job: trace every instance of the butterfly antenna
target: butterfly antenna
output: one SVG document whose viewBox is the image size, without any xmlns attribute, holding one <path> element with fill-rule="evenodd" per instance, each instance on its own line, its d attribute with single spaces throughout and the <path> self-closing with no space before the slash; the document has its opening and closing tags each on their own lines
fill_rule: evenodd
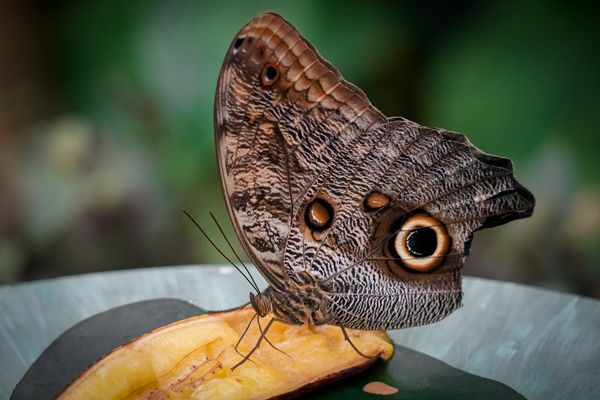
<svg viewBox="0 0 600 400">
<path fill-rule="evenodd" d="M 231 259 L 226 255 L 224 253 L 214 242 L 196 220 L 186 211 L 182 209 L 182 211 L 192 222 L 201 232 L 213 247 L 233 266 L 247 281 L 255 290 L 259 291 L 257 286 L 253 279 L 251 280 L 247 277 Z"/>
<path fill-rule="evenodd" d="M 215 223 L 218 229 L 225 240 L 229 247 L 252 281 L 255 288 L 258 294 L 260 291 L 257 284 L 249 270 L 238 254 L 225 234 L 224 231 L 213 213 L 209 212 L 211 217 Z"/>
</svg>

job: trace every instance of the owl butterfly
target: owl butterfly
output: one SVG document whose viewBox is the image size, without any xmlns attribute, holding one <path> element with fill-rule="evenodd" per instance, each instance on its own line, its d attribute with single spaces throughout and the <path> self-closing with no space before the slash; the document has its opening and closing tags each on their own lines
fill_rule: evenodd
<svg viewBox="0 0 600 400">
<path fill-rule="evenodd" d="M 272 312 L 276 319 L 289 324 L 334 324 L 342 327 L 373 330 L 394 329 L 432 323 L 445 317 L 461 305 L 461 271 L 474 231 L 532 215 L 534 196 L 514 179 L 511 160 L 483 154 L 461 134 L 425 127 L 401 117 L 388 118 L 371 105 L 364 92 L 348 82 L 290 24 L 276 14 L 266 13 L 253 18 L 235 37 L 227 53 L 218 82 L 215 105 L 216 146 L 221 177 L 230 216 L 243 246 L 270 286 L 250 301 L 260 317 Z"/>
</svg>

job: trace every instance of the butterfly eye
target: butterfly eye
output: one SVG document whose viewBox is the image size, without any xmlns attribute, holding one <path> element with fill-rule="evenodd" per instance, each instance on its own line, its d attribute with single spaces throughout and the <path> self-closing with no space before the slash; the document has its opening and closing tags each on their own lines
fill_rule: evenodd
<svg viewBox="0 0 600 400">
<path fill-rule="evenodd" d="M 388 205 L 391 199 L 386 195 L 382 193 L 373 191 L 365 199 L 363 205 L 366 211 L 374 211 L 382 208 Z"/>
<path fill-rule="evenodd" d="M 322 231 L 326 229 L 330 226 L 333 219 L 333 209 L 330 204 L 322 199 L 318 198 L 314 200 L 307 206 L 305 214 L 305 219 L 307 224 L 310 229 L 318 232 Z"/>
<path fill-rule="evenodd" d="M 446 229 L 438 220 L 425 213 L 420 213 L 411 216 L 403 223 L 393 242 L 393 247 L 403 265 L 409 269 L 420 272 L 427 272 L 436 268 L 441 265 L 450 247 L 450 238 Z"/>
<path fill-rule="evenodd" d="M 262 86 L 267 87 L 272 86 L 277 80 L 279 76 L 279 73 L 276 67 L 271 64 L 267 64 L 263 69 L 261 73 L 261 82 Z"/>
</svg>

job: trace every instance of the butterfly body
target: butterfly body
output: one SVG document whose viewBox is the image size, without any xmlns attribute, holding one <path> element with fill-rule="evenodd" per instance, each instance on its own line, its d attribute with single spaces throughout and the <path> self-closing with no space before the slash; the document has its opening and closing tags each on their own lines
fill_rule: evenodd
<svg viewBox="0 0 600 400">
<path fill-rule="evenodd" d="M 334 316 L 329 313 L 328 308 L 329 303 L 326 292 L 322 290 L 312 282 L 305 282 L 299 283 L 288 281 L 284 290 L 277 290 L 272 287 L 268 287 L 265 291 L 257 295 L 251 295 L 251 304 L 260 316 L 264 316 L 271 313 L 280 321 L 291 324 L 306 324 L 314 326 L 318 325 L 335 323 Z"/>
<path fill-rule="evenodd" d="M 475 148 L 463 135 L 421 125 L 400 117 L 388 118 L 371 105 L 362 91 L 345 80 L 290 24 L 275 14 L 262 14 L 251 21 L 236 36 L 227 53 L 219 79 L 215 104 L 216 144 L 222 181 L 230 215 L 245 249 L 267 281 L 270 288 L 254 297 L 252 304 L 261 316 L 272 311 L 278 319 L 288 323 L 331 324 L 360 329 L 393 329 L 430 323 L 441 319 L 461 305 L 460 274 L 474 231 L 531 215 L 534 203 L 533 196 L 514 179 L 511 160 L 488 155 Z"/>
</svg>

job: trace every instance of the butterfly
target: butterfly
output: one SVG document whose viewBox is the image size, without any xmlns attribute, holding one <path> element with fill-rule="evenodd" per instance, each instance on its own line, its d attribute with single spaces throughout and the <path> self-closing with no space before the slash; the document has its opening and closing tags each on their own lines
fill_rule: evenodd
<svg viewBox="0 0 600 400">
<path fill-rule="evenodd" d="M 442 319 L 461 305 L 461 268 L 468 254 L 474 231 L 532 215 L 535 200 L 532 194 L 514 179 L 512 161 L 482 153 L 461 134 L 423 126 L 401 117 L 387 117 L 374 107 L 360 89 L 345 80 L 292 25 L 276 14 L 264 13 L 253 19 L 235 36 L 227 52 L 218 80 L 215 103 L 215 138 L 221 180 L 230 217 L 246 252 L 269 284 L 265 291 L 251 297 L 251 304 L 260 317 L 271 313 L 276 320 L 291 324 L 332 324 L 354 329 L 385 330 L 428 324 Z"/>
</svg>

